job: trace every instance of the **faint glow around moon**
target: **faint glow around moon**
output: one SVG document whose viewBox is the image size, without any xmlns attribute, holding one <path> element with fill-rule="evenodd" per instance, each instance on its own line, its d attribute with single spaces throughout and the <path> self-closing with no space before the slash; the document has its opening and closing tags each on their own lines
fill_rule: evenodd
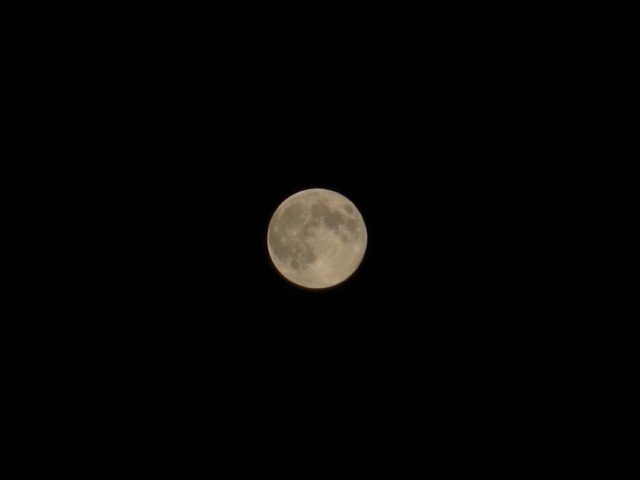
<svg viewBox="0 0 640 480">
<path fill-rule="evenodd" d="M 298 192 L 289 197 L 280 204 L 274 213 L 269 224 L 267 236 L 268 252 L 275 267 L 285 278 L 297 285 L 312 289 L 321 289 L 331 287 L 343 282 L 355 272 L 361 263 L 367 246 L 367 230 L 362 216 L 354 204 L 345 196 L 330 190 L 315 188 Z"/>
</svg>

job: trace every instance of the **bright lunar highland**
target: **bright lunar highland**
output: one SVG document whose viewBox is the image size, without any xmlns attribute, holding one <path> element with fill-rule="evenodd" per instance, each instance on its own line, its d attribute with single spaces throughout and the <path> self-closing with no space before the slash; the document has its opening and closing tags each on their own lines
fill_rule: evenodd
<svg viewBox="0 0 640 480">
<path fill-rule="evenodd" d="M 367 246 L 367 230 L 362 216 L 351 200 L 336 192 L 324 189 L 315 188 L 298 192 L 289 197 L 280 204 L 273 215 L 269 224 L 267 236 L 267 244 L 270 257 L 277 270 L 287 279 L 297 285 L 312 289 L 321 289 L 331 287 L 343 282 L 355 272 L 361 263 Z"/>
</svg>

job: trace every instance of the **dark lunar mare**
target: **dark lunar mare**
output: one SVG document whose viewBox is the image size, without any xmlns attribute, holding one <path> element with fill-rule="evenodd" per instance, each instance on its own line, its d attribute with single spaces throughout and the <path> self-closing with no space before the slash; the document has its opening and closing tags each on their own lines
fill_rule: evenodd
<svg viewBox="0 0 640 480">
<path fill-rule="evenodd" d="M 338 210 L 334 210 L 330 208 L 327 204 L 323 203 L 316 203 L 312 205 L 312 213 L 314 217 L 320 217 L 324 221 L 327 226 L 333 230 L 337 231 L 339 226 L 347 221 L 347 217 Z"/>
</svg>

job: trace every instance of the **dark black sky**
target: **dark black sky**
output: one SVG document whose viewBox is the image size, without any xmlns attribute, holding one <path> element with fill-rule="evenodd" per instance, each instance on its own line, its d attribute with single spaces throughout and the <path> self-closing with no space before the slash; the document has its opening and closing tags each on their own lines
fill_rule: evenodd
<svg viewBox="0 0 640 480">
<path fill-rule="evenodd" d="M 116 308 L 138 339 L 154 332 L 170 344 L 179 340 L 178 349 L 190 350 L 195 344 L 207 352 L 211 341 L 242 362 L 264 363 L 283 356 L 294 371 L 320 363 L 340 376 L 352 361 L 390 362 L 402 371 L 414 371 L 426 357 L 443 355 L 453 362 L 476 362 L 497 349 L 516 346 L 520 339 L 506 339 L 514 318 L 527 318 L 530 305 L 519 302 L 529 296 L 525 273 L 532 251 L 519 248 L 526 233 L 517 222 L 523 212 L 511 194 L 519 182 L 502 163 L 465 139 L 469 130 L 458 125 L 445 137 L 428 123 L 436 124 L 444 113 L 439 109 L 425 110 L 423 116 L 400 117 L 410 106 L 380 109 L 374 117 L 356 114 L 338 134 L 338 126 L 344 123 L 339 109 L 324 111 L 303 98 L 295 101 L 305 113 L 290 117 L 285 100 L 267 115 L 273 119 L 249 126 L 240 121 L 231 139 L 213 129 L 186 149 L 193 155 L 183 157 L 158 147 L 144 167 L 123 167 L 124 176 L 132 174 L 131 190 L 118 201 L 122 216 L 116 219 L 118 243 L 114 254 L 117 267 L 110 275 Z M 266 249 L 266 231 L 271 214 L 283 199 L 299 190 L 314 187 L 333 189 L 349 197 L 361 211 L 368 227 L 368 247 L 362 266 L 347 283 L 327 291 L 304 291 L 284 281 L 271 266 Z M 335 97 L 336 105 L 350 102 L 348 93 Z"/>
<path fill-rule="evenodd" d="M 308 30 L 304 24 L 288 35 L 277 29 L 219 30 L 191 25 L 171 31 L 157 24 L 158 33 L 91 47 L 80 63 L 83 80 L 64 84 L 79 99 L 71 114 L 73 155 L 85 159 L 62 173 L 73 189 L 59 189 L 74 211 L 69 224 L 77 233 L 69 240 L 62 222 L 55 228 L 70 254 L 63 279 L 70 337 L 92 358 L 90 377 L 109 375 L 144 398 L 163 389 L 167 399 L 189 403 L 194 420 L 207 422 L 207 404 L 221 403 L 223 412 L 241 411 L 242 422 L 256 422 L 275 429 L 274 418 L 305 418 L 318 429 L 338 427 L 345 418 L 360 434 L 418 420 L 428 402 L 433 422 L 444 430 L 447 422 L 484 422 L 488 416 L 471 410 L 506 409 L 503 392 L 517 396 L 536 356 L 531 354 L 536 339 L 549 333 L 545 299 L 551 292 L 539 277 L 544 271 L 544 246 L 553 240 L 536 230 L 536 208 L 545 202 L 545 192 L 535 181 L 545 167 L 539 141 L 544 128 L 532 111 L 541 99 L 521 61 L 528 48 L 451 21 L 445 26 L 433 18 L 426 29 L 419 25 L 362 22 L 364 29 Z M 361 211 L 368 228 L 368 247 L 361 267 L 344 285 L 325 291 L 302 290 L 284 281 L 271 266 L 265 245 L 269 217 L 285 197 L 311 186 L 332 189 L 350 198 Z"/>
<path fill-rule="evenodd" d="M 211 340 L 258 362 L 267 361 L 273 351 L 290 352 L 291 365 L 302 364 L 296 355 L 338 364 L 350 355 L 431 355 L 428 344 L 443 354 L 451 348 L 457 359 L 482 357 L 484 345 L 500 345 L 499 335 L 513 326 L 512 318 L 529 315 L 527 273 L 535 253 L 527 243 L 534 234 L 523 221 L 536 198 L 529 197 L 537 152 L 528 115 L 533 93 L 520 83 L 519 51 L 505 47 L 501 52 L 491 36 L 476 44 L 471 30 L 466 38 L 441 30 L 399 29 L 375 34 L 342 29 L 343 34 L 231 35 L 195 28 L 177 36 L 161 35 L 157 44 L 142 39 L 121 45 L 121 55 L 82 70 L 96 83 L 83 84 L 91 101 L 81 111 L 102 111 L 99 127 L 84 125 L 80 139 L 96 160 L 86 167 L 84 189 L 99 198 L 97 210 L 106 223 L 97 226 L 104 286 L 94 292 L 109 316 L 116 313 L 135 338 L 157 333 L 164 342 L 180 341 L 203 347 Z M 269 218 L 280 202 L 292 193 L 312 186 L 336 190 L 354 201 L 366 220 L 370 241 L 362 266 L 346 284 L 328 291 L 314 292 L 299 289 L 283 281 L 269 263 L 264 240 Z M 103 47 L 113 54 L 113 44 Z"/>
</svg>

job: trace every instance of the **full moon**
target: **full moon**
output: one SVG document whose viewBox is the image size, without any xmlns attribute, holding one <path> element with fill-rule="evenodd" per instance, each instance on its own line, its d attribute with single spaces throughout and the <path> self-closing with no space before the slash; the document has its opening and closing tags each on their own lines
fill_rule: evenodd
<svg viewBox="0 0 640 480">
<path fill-rule="evenodd" d="M 357 270 L 363 259 L 367 244 L 367 231 L 362 215 L 351 201 L 339 193 L 325 189 L 315 188 L 298 192 L 285 199 L 274 212 L 268 227 L 267 240 L 268 252 L 275 267 L 286 279 L 295 284 L 309 289 L 321 289 L 334 286 L 345 281 Z"/>
</svg>

